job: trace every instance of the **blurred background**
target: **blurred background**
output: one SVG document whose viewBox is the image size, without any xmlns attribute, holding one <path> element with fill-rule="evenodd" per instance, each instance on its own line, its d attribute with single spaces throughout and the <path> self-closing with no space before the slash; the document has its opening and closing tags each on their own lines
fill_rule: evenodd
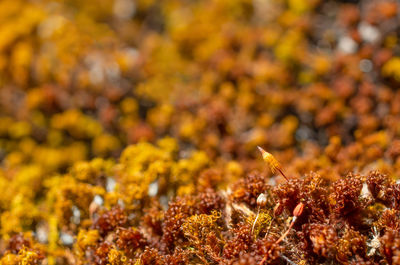
<svg viewBox="0 0 400 265">
<path fill-rule="evenodd" d="M 258 145 L 273 153 L 284 163 L 292 162 L 287 170 L 301 173 L 313 169 L 331 168 L 340 173 L 355 169 L 380 168 L 389 172 L 398 172 L 400 168 L 400 90 L 400 6 L 397 1 L 383 0 L 340 1 L 296 0 L 205 0 L 201 1 L 179 0 L 99 0 L 93 1 L 1 0 L 0 5 L 0 159 L 3 169 L 29 163 L 41 165 L 47 172 L 64 171 L 74 162 L 95 157 L 116 158 L 125 146 L 142 141 L 153 142 L 168 135 L 178 140 L 182 158 L 193 149 L 203 150 L 211 159 L 238 160 L 246 167 L 253 169 Z"/>
</svg>

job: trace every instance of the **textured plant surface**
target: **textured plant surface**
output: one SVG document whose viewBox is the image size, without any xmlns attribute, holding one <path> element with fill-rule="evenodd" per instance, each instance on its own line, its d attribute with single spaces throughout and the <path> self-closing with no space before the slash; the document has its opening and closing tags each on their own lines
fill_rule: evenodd
<svg viewBox="0 0 400 265">
<path fill-rule="evenodd" d="M 167 0 L 1 0 L 0 8 L 0 264 L 327 264 L 400 264 L 400 45 L 400 3 L 395 0 L 326 1 L 318 0 Z"/>
</svg>

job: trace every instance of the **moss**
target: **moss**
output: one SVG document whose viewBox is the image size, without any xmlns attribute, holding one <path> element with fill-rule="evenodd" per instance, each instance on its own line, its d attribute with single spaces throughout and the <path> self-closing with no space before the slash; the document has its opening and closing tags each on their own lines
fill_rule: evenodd
<svg viewBox="0 0 400 265">
<path fill-rule="evenodd" d="M 393 0 L 334 1 L 302 0 L 207 0 L 195 1 L 115 0 L 57 1 L 1 0 L 0 9 L 0 264 L 7 264 L 310 264 L 399 264 L 400 185 L 397 179 L 400 173 L 400 82 L 399 3 Z"/>
</svg>

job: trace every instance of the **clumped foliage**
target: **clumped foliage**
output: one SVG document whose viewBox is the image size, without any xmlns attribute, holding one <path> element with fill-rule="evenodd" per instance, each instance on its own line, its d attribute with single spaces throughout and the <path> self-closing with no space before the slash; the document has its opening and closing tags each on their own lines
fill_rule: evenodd
<svg viewBox="0 0 400 265">
<path fill-rule="evenodd" d="M 319 0 L 167 0 L 1 0 L 0 8 L 0 264 L 110 264 L 114 265 L 247 264 L 400 264 L 400 73 L 400 3 L 394 0 L 327 1 Z"/>
<path fill-rule="evenodd" d="M 123 199 L 131 193 L 121 186 L 124 180 L 118 177 L 114 188 L 110 190 L 102 179 L 104 174 L 94 174 L 91 179 L 71 180 L 72 169 L 69 173 L 57 177 L 55 187 L 48 185 L 47 200 L 37 206 L 49 208 L 25 221 L 25 225 L 6 228 L 9 223 L 4 223 L 3 256 L 1 260 L 2 264 L 40 264 L 44 261 L 59 264 L 258 264 L 361 264 L 374 264 L 379 263 L 396 264 L 400 260 L 399 247 L 400 210 L 396 195 L 398 184 L 390 177 L 377 171 L 371 171 L 365 175 L 350 173 L 335 180 L 328 180 L 314 172 L 299 178 L 281 179 L 280 183 L 273 185 L 266 184 L 271 178 L 257 171 L 245 174 L 233 183 L 225 182 L 225 188 L 215 189 L 194 185 L 189 193 L 177 196 L 175 187 L 167 185 L 153 194 L 149 189 L 154 184 L 148 183 L 143 192 L 133 201 Z M 159 183 L 165 178 L 170 179 L 173 173 L 170 169 L 182 161 L 170 158 L 166 175 L 160 174 L 154 179 Z M 190 180 L 196 182 L 196 176 L 223 173 L 226 167 L 210 172 L 207 166 Z M 124 158 L 112 167 L 118 172 L 133 158 L 128 158 L 125 153 Z M 89 199 L 80 197 L 84 195 L 86 190 L 92 195 Z M 143 154 L 144 150 L 133 153 L 139 158 Z M 262 203 L 258 199 L 260 193 L 265 194 Z M 59 191 L 57 195 L 51 191 L 57 187 Z M 141 166 L 142 174 L 149 170 Z M 88 172 L 91 167 L 84 167 Z M 129 177 L 134 181 L 134 174 Z M 170 197 L 169 202 L 163 198 Z M 29 232 L 30 228 L 36 233 Z"/>
</svg>

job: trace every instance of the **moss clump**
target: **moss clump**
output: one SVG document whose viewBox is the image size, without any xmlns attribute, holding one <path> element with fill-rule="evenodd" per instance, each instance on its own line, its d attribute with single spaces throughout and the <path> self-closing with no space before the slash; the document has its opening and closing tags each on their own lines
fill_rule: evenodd
<svg viewBox="0 0 400 265">
<path fill-rule="evenodd" d="M 396 248 L 396 241 L 400 210 L 397 196 L 398 184 L 386 175 L 376 171 L 363 175 L 350 173 L 335 180 L 328 180 L 315 173 L 298 178 L 288 176 L 288 180 L 273 185 L 266 184 L 277 177 L 268 177 L 259 172 L 245 173 L 243 177 L 233 182 L 214 176 L 227 173 L 229 163 L 217 164 L 211 161 L 206 165 L 195 159 L 190 161 L 188 168 L 197 168 L 191 173 L 192 179 L 187 178 L 188 171 L 172 170 L 184 161 L 164 149 L 167 139 L 157 146 L 140 144 L 128 147 L 117 163 L 111 164 L 105 160 L 94 160 L 88 163 L 79 162 L 66 174 L 53 177 L 36 191 L 31 206 L 42 210 L 31 216 L 24 214 L 28 206 L 21 200 L 1 216 L 17 221 L 13 227 L 3 218 L 3 241 L 5 245 L 2 264 L 38 264 L 44 260 L 54 263 L 137 264 L 167 263 L 178 264 L 239 264 L 258 263 L 279 264 L 284 262 L 320 264 L 325 263 L 343 264 L 365 262 L 394 263 L 399 258 Z M 127 181 L 136 181 L 151 170 L 152 166 L 160 165 L 164 170 L 152 174 L 152 182 L 142 182 L 135 197 L 130 197 L 130 190 L 119 188 Z M 188 193 L 178 196 L 179 187 L 172 179 L 192 183 L 193 187 Z M 204 175 L 214 180 L 214 185 L 202 186 L 210 183 Z M 264 194 L 260 204 L 260 194 Z M 115 183 L 110 186 L 111 178 Z M 19 207 L 25 211 L 16 211 Z"/>
<path fill-rule="evenodd" d="M 317 0 L 167 0 L 61 0 L 1 0 L 0 8 L 0 264 L 260 264 L 400 264 L 400 185 L 397 180 L 400 173 L 400 41 L 399 2 L 394 0 L 325 1 Z M 264 147 L 268 152 L 262 150 L 262 160 L 256 146 Z"/>
</svg>

